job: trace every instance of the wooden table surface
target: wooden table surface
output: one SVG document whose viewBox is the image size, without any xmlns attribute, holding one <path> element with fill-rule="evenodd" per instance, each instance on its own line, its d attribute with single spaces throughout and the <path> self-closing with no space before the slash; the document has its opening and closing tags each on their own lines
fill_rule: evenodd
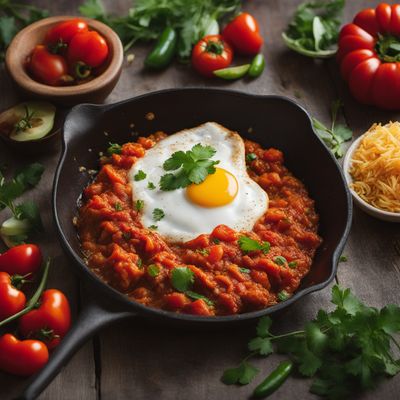
<svg viewBox="0 0 400 400">
<path fill-rule="evenodd" d="M 123 400 L 128 399 L 145 400 L 227 399 L 248 398 L 254 384 L 241 388 L 224 386 L 219 380 L 223 369 L 236 365 L 246 353 L 246 342 L 255 333 L 252 327 L 214 332 L 191 332 L 161 327 L 156 329 L 141 320 L 133 319 L 113 326 L 102 332 L 84 346 L 40 397 L 41 400 L 73 399 L 78 400 Z M 330 123 L 329 110 L 332 101 L 339 98 L 345 102 L 344 117 L 357 138 L 375 121 L 385 122 L 400 119 L 400 114 L 380 111 L 374 108 L 362 106 L 352 99 L 340 78 L 335 60 L 319 62 L 298 55 L 285 48 L 280 36 L 299 0 L 247 0 L 244 8 L 258 17 L 266 42 L 264 51 L 267 59 L 266 71 L 259 79 L 252 81 L 240 81 L 230 84 L 203 80 L 185 66 L 176 65 L 159 74 L 150 74 L 142 71 L 143 59 L 148 50 L 146 46 L 134 47 L 135 61 L 130 65 L 125 63 L 121 79 L 107 102 L 113 102 L 164 88 L 195 86 L 218 86 L 240 90 L 251 93 L 284 95 L 294 99 L 302 105 L 314 116 L 326 123 Z M 339 265 L 336 281 L 345 287 L 350 287 L 355 294 L 370 305 L 381 307 L 389 303 L 399 304 L 400 268 L 400 254 L 395 242 L 400 243 L 399 225 L 378 221 L 355 208 L 352 230 L 344 253 L 349 260 Z M 7 161 L 11 170 L 30 161 L 41 161 L 47 168 L 39 186 L 24 197 L 36 200 L 42 211 L 46 232 L 41 241 L 45 254 L 53 257 L 53 266 L 50 275 L 50 285 L 64 290 L 73 304 L 75 315 L 79 310 L 79 282 L 71 270 L 71 265 L 57 241 L 50 208 L 52 179 L 60 151 L 30 160 L 0 144 L 0 162 Z M 314 317 L 319 307 L 330 308 L 330 287 L 301 299 L 283 315 L 274 319 L 274 325 L 280 332 L 300 328 L 304 322 Z M 315 399 L 308 391 L 310 380 L 292 378 L 270 399 Z M 80 0 L 33 0 L 29 2 L 48 9 L 54 15 L 76 14 Z M 360 395 L 359 399 L 399 399 L 400 376 L 382 383 L 375 391 Z M 25 384 L 24 380 L 0 373 L 0 398 L 5 400 L 14 398 Z M 0 108 L 4 109 L 18 100 L 3 67 L 0 72 Z M 349 21 L 358 10 L 366 6 L 375 6 L 379 1 L 363 0 L 347 1 L 344 21 Z M 255 361 L 264 376 L 277 365 L 279 355 Z M 103 0 L 109 10 L 125 12 L 129 5 L 129 0 Z M 0 213 L 0 220 L 6 219 L 7 211 Z"/>
</svg>

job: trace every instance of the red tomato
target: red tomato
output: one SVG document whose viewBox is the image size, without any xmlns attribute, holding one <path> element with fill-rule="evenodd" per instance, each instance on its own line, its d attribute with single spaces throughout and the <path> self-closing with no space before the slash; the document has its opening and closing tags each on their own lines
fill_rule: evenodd
<svg viewBox="0 0 400 400">
<path fill-rule="evenodd" d="M 0 321 L 5 319 L 17 313 L 22 310 L 25 306 L 26 302 L 26 298 L 23 292 L 17 289 L 14 285 L 15 283 L 12 278 L 8 273 L 4 272 L 0 272 Z M 18 280 L 21 280 L 20 276 Z"/>
<path fill-rule="evenodd" d="M 208 35 L 199 41 L 193 48 L 191 61 L 194 68 L 201 74 L 207 77 L 213 77 L 213 71 L 227 67 L 231 64 L 233 56 L 233 52 L 231 48 L 223 39 L 221 35 Z"/>
<path fill-rule="evenodd" d="M 37 45 L 34 49 L 31 55 L 28 67 L 34 78 L 43 83 L 48 85 L 57 86 L 62 84 L 68 72 L 68 68 L 65 59 L 61 56 L 50 53 L 44 45 Z"/>
<path fill-rule="evenodd" d="M 44 343 L 36 340 L 28 340 L 20 341 L 14 336 L 10 334 L 4 334 L 0 339 L 0 370 L 9 373 L 21 376 L 29 376 L 39 371 L 47 363 L 49 356 L 48 350 Z"/>
<path fill-rule="evenodd" d="M 400 69 L 398 65 L 400 61 L 400 42 L 398 38 L 400 34 L 400 4 L 390 5 L 382 2 L 375 9 L 367 9 L 358 13 L 351 24 L 345 25 L 340 32 L 339 39 L 338 60 L 340 64 L 342 76 L 348 83 L 353 96 L 362 103 L 374 105 L 386 109 L 400 109 Z"/>
<path fill-rule="evenodd" d="M 42 263 L 42 255 L 39 247 L 33 244 L 24 244 L 13 247 L 4 253 L 0 255 L 0 270 L 8 273 L 12 275 L 20 275 L 24 276 L 29 274 L 33 274 L 38 271 Z"/>
<path fill-rule="evenodd" d="M 91 68 L 95 68 L 101 66 L 107 58 L 109 52 L 107 43 L 101 35 L 95 31 L 87 31 L 89 32 L 80 33 L 74 36 L 71 41 L 68 49 L 68 53 L 67 57 L 70 64 L 75 68 L 76 64 L 80 62 Z"/>
<path fill-rule="evenodd" d="M 39 338 L 44 341 L 49 349 L 52 349 L 58 345 L 61 340 L 69 330 L 71 322 L 70 307 L 67 299 L 63 293 L 55 289 L 49 289 L 44 292 L 41 299 L 39 308 L 33 310 L 22 316 L 19 321 L 19 330 L 24 337 L 30 337 Z"/>
<path fill-rule="evenodd" d="M 263 39 L 260 33 L 258 24 L 254 17 L 247 13 L 241 13 L 228 24 L 223 30 L 222 35 L 226 41 L 231 44 L 235 51 L 241 54 L 248 55 L 255 55 L 259 52 L 263 43 Z"/>
<path fill-rule="evenodd" d="M 86 22 L 81 19 L 77 18 L 76 19 L 68 20 L 60 23 L 56 25 L 51 29 L 47 33 L 45 39 L 45 43 L 51 46 L 55 46 L 59 44 L 64 44 L 68 45 L 72 39 L 76 34 L 88 31 L 88 26 Z"/>
</svg>

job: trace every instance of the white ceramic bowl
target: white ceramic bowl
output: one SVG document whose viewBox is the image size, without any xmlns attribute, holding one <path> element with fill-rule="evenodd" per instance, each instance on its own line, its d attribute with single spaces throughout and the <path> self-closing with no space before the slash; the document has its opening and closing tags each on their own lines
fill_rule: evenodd
<svg viewBox="0 0 400 400">
<path fill-rule="evenodd" d="M 345 156 L 343 165 L 343 169 L 345 178 L 353 197 L 355 203 L 364 211 L 368 214 L 376 218 L 386 221 L 392 222 L 396 222 L 400 223 L 400 213 L 394 212 L 390 212 L 382 210 L 371 205 L 365 201 L 352 189 L 351 184 L 353 180 L 349 172 L 351 165 L 352 157 L 354 152 L 358 147 L 364 135 L 362 135 L 354 141 L 348 150 Z"/>
</svg>

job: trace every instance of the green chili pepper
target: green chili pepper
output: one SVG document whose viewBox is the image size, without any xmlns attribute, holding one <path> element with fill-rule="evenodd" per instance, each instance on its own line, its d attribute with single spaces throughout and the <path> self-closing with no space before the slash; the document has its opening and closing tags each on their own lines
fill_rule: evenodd
<svg viewBox="0 0 400 400">
<path fill-rule="evenodd" d="M 256 398 L 262 398 L 268 396 L 274 392 L 283 384 L 290 374 L 292 370 L 293 366 L 293 362 L 286 360 L 279 364 L 277 368 L 269 375 L 267 376 L 265 380 L 260 383 L 254 390 L 253 395 Z"/>
<path fill-rule="evenodd" d="M 217 77 L 228 80 L 235 80 L 241 78 L 246 75 L 250 67 L 250 64 L 246 64 L 244 65 L 220 69 L 213 72 Z"/>
<path fill-rule="evenodd" d="M 166 67 L 170 64 L 175 53 L 177 40 L 177 35 L 174 29 L 167 27 L 162 33 L 159 38 L 155 46 L 151 52 L 150 52 L 145 61 L 145 66 L 149 68 L 156 69 L 161 69 Z"/>
<path fill-rule="evenodd" d="M 250 77 L 255 78 L 260 76 L 264 70 L 265 66 L 265 58 L 262 54 L 258 54 L 253 59 L 249 69 L 248 74 Z"/>
</svg>

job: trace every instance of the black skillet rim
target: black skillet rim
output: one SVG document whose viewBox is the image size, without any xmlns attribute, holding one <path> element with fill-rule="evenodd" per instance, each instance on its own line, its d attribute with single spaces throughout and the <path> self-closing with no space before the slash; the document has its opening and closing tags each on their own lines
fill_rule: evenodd
<svg viewBox="0 0 400 400">
<path fill-rule="evenodd" d="M 341 238 L 334 251 L 332 259 L 332 270 L 330 275 L 325 281 L 297 291 L 292 297 L 285 301 L 263 309 L 247 313 L 224 316 L 215 316 L 209 317 L 184 314 L 148 307 L 133 301 L 104 282 L 88 268 L 79 255 L 73 250 L 63 232 L 58 216 L 56 196 L 59 177 L 68 151 L 68 147 L 63 133 L 62 146 L 62 153 L 56 169 L 53 184 L 52 200 L 53 214 L 58 234 L 64 248 L 88 279 L 101 290 L 117 301 L 135 312 L 157 318 L 197 323 L 202 322 L 209 325 L 249 320 L 253 320 L 279 311 L 289 306 L 306 295 L 324 289 L 334 278 L 337 271 L 339 258 L 345 245 L 350 231 L 352 218 L 352 198 L 344 177 L 342 170 L 334 157 L 314 131 L 311 117 L 305 109 L 295 101 L 287 97 L 278 95 L 270 95 L 250 94 L 240 91 L 215 88 L 188 87 L 184 88 L 167 89 L 151 92 L 118 102 L 104 105 L 82 104 L 73 107 L 65 119 L 64 129 L 71 114 L 77 110 L 88 106 L 99 109 L 104 113 L 127 103 L 138 101 L 144 98 L 170 93 L 184 92 L 195 92 L 200 93 L 213 92 L 232 96 L 249 97 L 261 100 L 267 98 L 289 102 L 300 109 L 307 117 L 310 125 L 310 129 L 321 143 L 325 150 L 327 156 L 333 160 L 343 183 L 347 199 L 347 219 L 345 228 Z"/>
</svg>

